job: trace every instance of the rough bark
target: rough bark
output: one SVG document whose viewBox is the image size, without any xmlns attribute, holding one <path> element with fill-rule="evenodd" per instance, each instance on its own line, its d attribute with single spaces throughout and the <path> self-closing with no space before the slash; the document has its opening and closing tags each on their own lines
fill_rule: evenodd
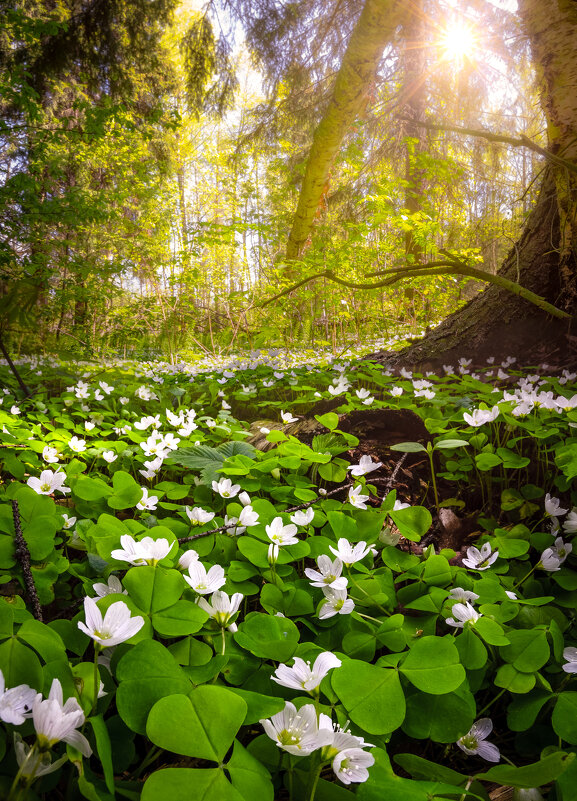
<svg viewBox="0 0 577 801">
<path fill-rule="evenodd" d="M 374 79 L 385 45 L 391 41 L 399 21 L 401 4 L 394 0 L 366 0 L 358 22 L 352 34 L 338 74 L 332 96 L 326 111 L 315 131 L 292 227 L 287 243 L 286 256 L 288 261 L 299 258 L 310 234 L 319 205 L 328 184 L 331 165 L 338 152 L 345 133 L 365 107 L 370 86 Z"/>
</svg>

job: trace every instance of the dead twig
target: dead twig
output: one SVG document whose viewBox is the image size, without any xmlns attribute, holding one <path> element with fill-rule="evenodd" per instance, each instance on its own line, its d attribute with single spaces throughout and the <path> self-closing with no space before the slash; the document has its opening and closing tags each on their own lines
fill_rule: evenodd
<svg viewBox="0 0 577 801">
<path fill-rule="evenodd" d="M 12 506 L 15 536 L 15 555 L 21 567 L 23 575 L 25 587 L 32 609 L 34 617 L 41 622 L 43 621 L 42 611 L 37 591 L 31 570 L 30 559 L 30 553 L 22 532 L 20 514 L 17 500 L 13 499 L 11 502 Z"/>
</svg>

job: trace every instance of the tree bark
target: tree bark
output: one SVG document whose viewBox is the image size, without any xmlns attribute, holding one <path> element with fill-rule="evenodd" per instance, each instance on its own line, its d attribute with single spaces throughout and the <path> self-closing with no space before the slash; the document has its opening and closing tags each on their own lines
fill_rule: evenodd
<svg viewBox="0 0 577 801">
<path fill-rule="evenodd" d="M 345 133 L 365 107 L 370 86 L 374 79 L 385 45 L 393 39 L 395 30 L 400 20 L 400 9 L 403 4 L 393 0 L 366 0 L 358 22 L 352 34 L 335 82 L 333 93 L 327 109 L 315 131 L 292 227 L 286 247 L 286 257 L 288 261 L 299 259 L 306 245 L 320 202 L 328 186 L 331 165 L 339 151 Z"/>
</svg>

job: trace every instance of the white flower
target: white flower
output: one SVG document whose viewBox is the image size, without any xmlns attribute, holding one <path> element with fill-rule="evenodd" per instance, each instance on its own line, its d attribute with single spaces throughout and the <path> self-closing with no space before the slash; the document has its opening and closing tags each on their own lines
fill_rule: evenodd
<svg viewBox="0 0 577 801">
<path fill-rule="evenodd" d="M 76 730 L 85 723 L 85 715 L 78 702 L 75 698 L 70 698 L 63 704 L 63 697 L 62 688 L 59 680 L 55 678 L 52 683 L 48 699 L 43 700 L 41 692 L 37 694 L 33 702 L 32 713 L 34 725 L 41 750 L 48 750 L 60 740 L 68 743 L 77 749 L 86 757 L 91 756 L 92 750 L 85 736 Z"/>
<path fill-rule="evenodd" d="M 411 505 L 409 503 L 405 503 L 399 500 L 395 500 L 394 506 L 392 511 L 398 511 L 402 510 L 406 508 L 410 508 Z"/>
<path fill-rule="evenodd" d="M 486 742 L 486 739 L 492 731 L 493 726 L 492 721 L 488 718 L 482 718 L 473 724 L 468 733 L 460 738 L 456 743 L 459 748 L 469 755 L 478 755 L 484 759 L 491 762 L 500 762 L 500 757 L 499 749 L 494 744 Z"/>
<path fill-rule="evenodd" d="M 211 595 L 210 604 L 204 597 L 198 598 L 198 605 L 214 619 L 221 628 L 228 627 L 229 631 L 234 632 L 238 629 L 235 623 L 230 623 L 231 618 L 237 613 L 244 596 L 240 593 L 234 593 L 230 598 L 223 590 L 218 590 Z"/>
<path fill-rule="evenodd" d="M 259 514 L 253 509 L 251 505 L 246 505 L 242 510 L 239 517 L 237 522 L 241 524 L 244 528 L 253 526 L 258 524 Z"/>
<path fill-rule="evenodd" d="M 90 421 L 85 421 L 84 426 L 85 426 L 85 430 L 90 431 L 94 429 L 96 424 L 94 422 Z"/>
<path fill-rule="evenodd" d="M 361 541 L 354 546 L 352 546 L 350 542 L 344 538 L 339 538 L 337 548 L 330 546 L 329 547 L 332 553 L 336 556 L 348 567 L 352 564 L 363 559 L 370 551 L 370 549 L 365 541 Z"/>
<path fill-rule="evenodd" d="M 64 763 L 68 761 L 68 757 L 66 753 L 61 757 L 53 762 L 51 756 L 50 752 L 39 752 L 36 748 L 31 755 L 32 746 L 23 741 L 19 733 L 14 732 L 14 744 L 16 759 L 21 772 L 22 776 L 37 778 L 55 771 L 59 769 Z"/>
<path fill-rule="evenodd" d="M 71 529 L 74 525 L 76 523 L 77 519 L 76 517 L 69 517 L 67 514 L 63 513 L 62 516 L 64 520 L 64 523 L 63 528 L 66 530 Z"/>
<path fill-rule="evenodd" d="M 106 450 L 101 453 L 101 457 L 108 463 L 111 463 L 115 461 L 118 457 L 116 453 L 112 450 Z"/>
<path fill-rule="evenodd" d="M 197 551 L 191 548 L 183 553 L 180 557 L 178 561 L 179 566 L 183 569 L 188 569 L 192 563 L 197 561 L 199 559 L 199 555 Z"/>
<path fill-rule="evenodd" d="M 127 590 L 124 590 L 118 577 L 114 575 L 110 575 L 107 583 L 99 582 L 93 584 L 93 589 L 98 597 L 104 597 L 110 594 L 128 594 Z"/>
<path fill-rule="evenodd" d="M 559 570 L 561 565 L 572 551 L 572 544 L 563 542 L 562 538 L 557 537 L 553 546 L 544 550 L 541 556 L 540 561 L 538 566 L 547 571 L 553 572 Z"/>
<path fill-rule="evenodd" d="M 49 464 L 53 463 L 57 463 L 59 460 L 59 456 L 56 448 L 53 447 L 45 446 L 42 452 L 42 457 L 45 462 Z"/>
<path fill-rule="evenodd" d="M 292 524 L 284 525 L 281 517 L 275 517 L 271 523 L 265 527 L 267 535 L 272 542 L 277 544 L 281 547 L 287 545 L 293 545 L 299 542 L 298 538 L 296 537 L 297 529 L 296 525 Z"/>
<path fill-rule="evenodd" d="M 99 384 L 101 388 L 107 395 L 111 393 L 114 389 L 114 387 L 109 385 L 104 381 L 100 381 Z"/>
<path fill-rule="evenodd" d="M 365 502 L 369 499 L 369 495 L 362 494 L 362 487 L 363 486 L 359 485 L 354 488 L 349 488 L 348 499 L 349 503 L 356 508 L 364 510 L 368 508 Z"/>
<path fill-rule="evenodd" d="M 338 614 L 350 614 L 353 610 L 355 605 L 353 600 L 347 597 L 347 589 L 336 589 L 328 586 L 321 588 L 326 600 L 320 608 L 319 613 L 319 619 L 326 619 Z"/>
<path fill-rule="evenodd" d="M 73 436 L 68 443 L 68 447 L 72 450 L 79 453 L 86 450 L 86 444 L 85 440 L 80 439 L 76 436 Z"/>
<path fill-rule="evenodd" d="M 40 478 L 36 477 L 31 477 L 27 480 L 27 484 L 36 492 L 39 494 L 49 495 L 56 491 L 60 491 L 64 494 L 71 492 L 70 488 L 63 486 L 66 479 L 65 473 L 57 471 L 46 470 L 41 472 Z"/>
<path fill-rule="evenodd" d="M 297 711 L 296 707 L 291 702 L 285 702 L 285 709 L 268 719 L 261 719 L 260 722 L 269 738 L 274 741 L 278 747 L 296 756 L 305 756 L 329 743 L 332 739 L 332 733 L 324 729 L 319 730 L 317 720 L 317 714 L 313 704 L 306 704 Z"/>
<path fill-rule="evenodd" d="M 290 412 L 287 412 L 281 411 L 281 419 L 284 424 L 286 424 L 293 423 L 298 421 L 298 418 L 293 416 Z"/>
<path fill-rule="evenodd" d="M 214 565 L 207 571 L 203 564 L 197 560 L 192 560 L 188 566 L 189 576 L 184 576 L 185 580 L 196 593 L 200 595 L 206 595 L 214 592 L 220 589 L 226 582 L 224 568 L 219 565 Z"/>
<path fill-rule="evenodd" d="M 151 478 L 156 476 L 157 472 L 161 469 L 164 460 L 162 456 L 157 456 L 151 461 L 145 461 L 144 464 L 147 470 L 139 470 L 139 472 L 143 477 L 147 478 Z"/>
<path fill-rule="evenodd" d="M 545 514 L 551 517 L 561 517 L 570 510 L 561 508 L 561 503 L 558 498 L 552 498 L 548 492 L 545 496 Z"/>
<path fill-rule="evenodd" d="M 392 387 L 390 391 L 392 396 L 395 397 L 400 397 L 403 393 L 403 388 L 395 386 L 393 387 Z"/>
<path fill-rule="evenodd" d="M 378 469 L 382 466 L 382 462 L 373 462 L 370 456 L 366 455 L 362 455 L 357 465 L 351 465 L 346 469 L 350 471 L 352 476 L 361 476 Z"/>
<path fill-rule="evenodd" d="M 281 663 L 277 668 L 271 679 L 280 685 L 294 689 L 309 692 L 318 688 L 321 682 L 331 669 L 341 666 L 342 661 L 331 652 L 323 652 L 316 658 L 312 668 L 310 664 L 297 656 L 293 658 L 294 664 L 290 667 Z"/>
<path fill-rule="evenodd" d="M 572 534 L 577 533 L 577 508 L 573 508 L 568 514 L 566 519 L 563 524 L 563 528 L 564 532 L 568 534 Z"/>
<path fill-rule="evenodd" d="M 467 603 L 457 603 L 452 606 L 452 613 L 457 620 L 451 617 L 446 619 L 447 624 L 459 628 L 463 628 L 465 623 L 469 621 L 476 622 L 482 615 L 476 611 L 470 603 L 466 602 Z"/>
<path fill-rule="evenodd" d="M 577 648 L 573 647 L 566 647 L 563 651 L 563 656 L 567 661 L 562 667 L 563 670 L 568 673 L 577 673 Z"/>
<path fill-rule="evenodd" d="M 215 513 L 204 510 L 202 507 L 192 507 L 186 506 L 185 509 L 186 514 L 192 526 L 202 525 L 209 522 L 215 517 Z"/>
<path fill-rule="evenodd" d="M 218 482 L 214 481 L 212 483 L 212 490 L 225 498 L 231 498 L 236 496 L 239 492 L 241 488 L 240 485 L 234 484 L 233 486 L 231 479 L 222 477 Z"/>
<path fill-rule="evenodd" d="M 240 493 L 239 492 L 238 499 L 242 505 L 246 507 L 251 505 L 251 500 L 249 494 L 244 491 Z"/>
<path fill-rule="evenodd" d="M 370 392 L 369 390 L 365 388 L 360 388 L 362 389 L 357 389 L 355 392 L 359 400 L 364 400 L 369 398 L 370 396 Z"/>
<path fill-rule="evenodd" d="M 155 539 L 151 537 L 145 537 L 137 542 L 130 534 L 121 535 L 120 542 L 122 549 L 116 549 L 111 552 L 112 558 L 121 561 L 126 561 L 135 566 L 141 566 L 147 564 L 153 565 L 165 558 L 171 551 L 175 543 L 169 543 L 167 539 L 163 538 Z"/>
<path fill-rule="evenodd" d="M 460 587 L 456 587 L 451 589 L 449 596 L 449 599 L 467 603 L 472 603 L 479 598 L 479 595 L 471 591 L 467 591 Z"/>
<path fill-rule="evenodd" d="M 136 504 L 136 508 L 140 510 L 154 510 L 157 508 L 158 496 L 149 496 L 147 487 L 141 487 L 143 494 L 141 500 Z"/>
<path fill-rule="evenodd" d="M 498 557 L 499 551 L 492 553 L 491 545 L 488 543 L 484 543 L 479 551 L 476 547 L 472 546 L 467 549 L 467 558 L 463 558 L 463 564 L 471 569 L 478 570 L 486 570 L 495 562 Z"/>
<path fill-rule="evenodd" d="M 314 517 L 314 511 L 312 507 L 309 507 L 305 510 L 298 510 L 290 516 L 290 520 L 297 526 L 305 526 L 309 525 L 312 521 Z"/>
<path fill-rule="evenodd" d="M 311 568 L 305 568 L 304 573 L 311 581 L 311 586 L 323 587 L 327 586 L 337 590 L 341 590 L 345 589 L 348 583 L 348 579 L 341 576 L 343 565 L 341 559 L 337 558 L 333 561 L 326 555 L 319 555 L 317 558 L 317 563 L 320 573 Z"/>
<path fill-rule="evenodd" d="M 181 439 L 175 437 L 173 433 L 169 433 L 164 436 L 162 442 L 162 446 L 167 449 L 173 451 L 178 449 L 178 445 Z"/>
<path fill-rule="evenodd" d="M 119 402 L 123 405 L 125 405 L 129 403 L 130 402 L 129 398 L 125 397 L 126 396 L 123 396 L 119 397 Z"/>
<path fill-rule="evenodd" d="M 469 423 L 469 426 L 478 427 L 488 422 L 494 421 L 499 414 L 499 406 L 493 406 L 492 410 L 477 409 L 473 410 L 472 414 L 464 413 L 463 416 L 465 421 Z"/>
<path fill-rule="evenodd" d="M 341 750 L 334 758 L 332 764 L 332 768 L 337 778 L 347 785 L 353 782 L 363 782 L 367 781 L 369 774 L 367 769 L 373 765 L 375 760 L 372 754 L 358 747 Z"/>
<path fill-rule="evenodd" d="M 0 669 L 0 720 L 15 725 L 21 725 L 30 714 L 34 700 L 37 692 L 26 684 L 22 684 L 6 690 L 4 675 Z"/>
<path fill-rule="evenodd" d="M 94 598 L 84 597 L 84 607 L 86 622 L 78 621 L 77 627 L 102 647 L 109 647 L 117 645 L 133 637 L 145 625 L 143 616 L 132 616 L 129 608 L 125 602 L 118 601 L 110 605 L 103 618 L 103 616 Z"/>
</svg>

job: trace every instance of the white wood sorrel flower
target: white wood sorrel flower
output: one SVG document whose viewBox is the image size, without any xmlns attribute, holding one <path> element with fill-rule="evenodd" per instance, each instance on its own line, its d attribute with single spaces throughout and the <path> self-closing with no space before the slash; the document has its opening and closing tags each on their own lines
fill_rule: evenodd
<svg viewBox="0 0 577 801">
<path fill-rule="evenodd" d="M 330 545 L 329 548 L 333 554 L 337 557 L 348 567 L 352 564 L 363 559 L 370 551 L 370 549 L 365 541 L 361 541 L 354 546 L 352 546 L 350 542 L 344 538 L 338 540 L 337 549 Z"/>
<path fill-rule="evenodd" d="M 101 647 L 110 647 L 126 641 L 136 634 L 144 624 L 143 616 L 132 616 L 129 607 L 122 600 L 110 605 L 103 618 L 102 613 L 94 599 L 87 597 L 84 600 L 84 607 L 86 622 L 78 621 L 78 628 L 90 637 Z"/>
<path fill-rule="evenodd" d="M 25 684 L 6 689 L 4 675 L 0 669 L 0 720 L 14 725 L 18 725 L 22 724 L 29 714 L 36 696 L 36 691 Z"/>
<path fill-rule="evenodd" d="M 218 590 L 211 595 L 210 603 L 203 597 L 198 599 L 198 605 L 214 619 L 221 628 L 228 627 L 228 630 L 234 633 L 237 629 L 236 623 L 229 623 L 233 616 L 237 613 L 244 596 L 240 593 L 234 593 L 230 598 L 224 591 Z"/>
<path fill-rule="evenodd" d="M 164 538 L 153 539 L 152 537 L 145 537 L 137 541 L 129 534 L 121 535 L 120 542 L 122 548 L 113 550 L 111 553 L 112 558 L 121 561 L 125 561 L 136 566 L 140 566 L 148 564 L 153 565 L 165 558 L 170 552 L 175 544 Z"/>
<path fill-rule="evenodd" d="M 31 477 L 27 480 L 27 484 L 38 494 L 49 495 L 56 491 L 62 492 L 64 494 L 71 492 L 70 488 L 63 486 L 67 478 L 65 473 L 58 471 L 54 472 L 48 469 L 41 472 L 40 477 Z"/>
<path fill-rule="evenodd" d="M 260 722 L 269 738 L 273 740 L 279 748 L 297 756 L 306 756 L 331 742 L 334 734 L 326 729 L 319 730 L 317 720 L 317 713 L 313 704 L 307 704 L 298 709 L 290 702 L 285 702 L 285 709 L 268 719 L 261 719 Z"/>
<path fill-rule="evenodd" d="M 311 586 L 322 587 L 330 587 L 335 590 L 342 590 L 346 589 L 348 583 L 348 579 L 341 576 L 343 565 L 342 559 L 337 558 L 332 561 L 328 555 L 318 555 L 317 560 L 318 572 L 311 568 L 305 568 L 305 575 L 310 579 Z"/>
<path fill-rule="evenodd" d="M 69 698 L 64 704 L 62 688 L 59 680 L 55 678 L 52 683 L 48 698 L 43 700 L 41 692 L 37 694 L 33 702 L 32 715 L 38 742 L 41 751 L 50 750 L 58 741 L 63 741 L 78 749 L 85 757 L 89 757 L 92 752 L 89 742 L 77 729 L 84 724 L 85 715 L 76 698 Z"/>
<path fill-rule="evenodd" d="M 212 593 L 220 589 L 226 583 L 225 572 L 223 567 L 219 565 L 214 565 L 207 571 L 203 564 L 197 560 L 193 560 L 188 566 L 189 576 L 183 575 L 184 579 L 197 594 L 204 595 Z"/>
<path fill-rule="evenodd" d="M 293 545 L 299 542 L 298 538 L 295 536 L 297 532 L 297 526 L 291 523 L 291 524 L 284 525 L 281 517 L 275 517 L 271 523 L 265 527 L 267 535 L 271 541 L 279 546 Z"/>
<path fill-rule="evenodd" d="M 294 664 L 290 667 L 284 664 L 279 665 L 271 679 L 280 685 L 294 689 L 309 692 L 317 690 L 321 682 L 331 669 L 342 666 L 341 660 L 330 652 L 323 652 L 316 657 L 312 669 L 310 663 L 298 657 L 294 657 Z"/>
<path fill-rule="evenodd" d="M 467 557 L 463 559 L 463 565 L 475 570 L 486 570 L 495 562 L 499 554 L 498 550 L 492 553 L 491 544 L 487 542 L 482 545 L 480 552 L 476 547 L 472 546 L 467 549 Z"/>
<path fill-rule="evenodd" d="M 482 718 L 474 723 L 468 733 L 460 738 L 456 743 L 459 748 L 469 755 L 477 755 L 486 760 L 492 762 L 500 762 L 500 753 L 498 748 L 493 744 L 485 741 L 494 727 L 490 718 Z"/>
</svg>

